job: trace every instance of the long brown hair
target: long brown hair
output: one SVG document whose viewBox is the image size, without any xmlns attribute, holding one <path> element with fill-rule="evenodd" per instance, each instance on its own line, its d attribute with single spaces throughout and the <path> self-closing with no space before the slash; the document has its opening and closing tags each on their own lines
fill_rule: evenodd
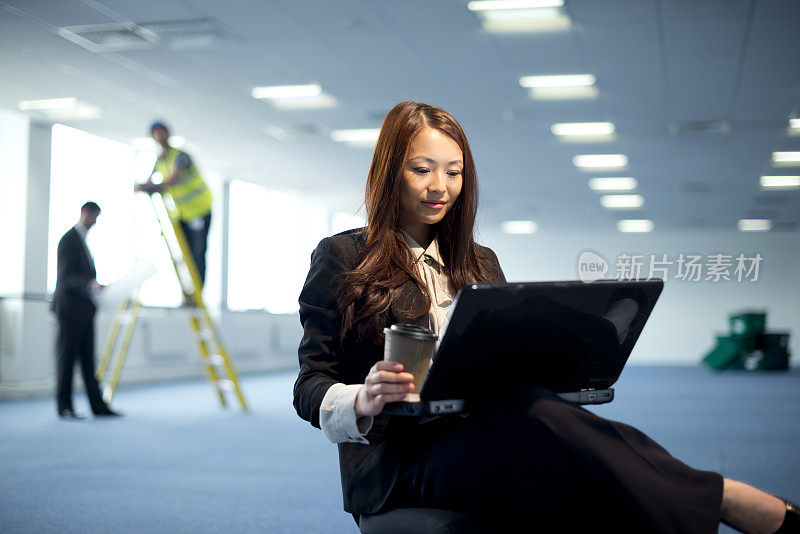
<svg viewBox="0 0 800 534">
<path fill-rule="evenodd" d="M 342 315 L 342 339 L 352 336 L 356 341 L 379 341 L 387 321 L 389 308 L 407 281 L 412 280 L 422 292 L 423 299 L 414 303 L 412 309 L 394 310 L 401 322 L 413 321 L 428 312 L 432 302 L 428 290 L 415 271 L 410 248 L 405 244 L 400 228 L 400 196 L 402 169 L 411 143 L 415 136 L 426 127 L 437 129 L 451 137 L 459 146 L 463 154 L 462 190 L 451 208 L 435 228 L 445 272 L 456 291 L 467 283 L 493 281 L 488 258 L 481 254 L 474 240 L 473 232 L 478 202 L 477 175 L 468 142 L 462 128 L 452 116 L 441 108 L 429 104 L 407 101 L 394 106 L 384 120 L 373 156 L 366 185 L 365 202 L 368 220 L 366 243 L 355 269 L 344 274 L 339 300 L 339 308 Z"/>
</svg>

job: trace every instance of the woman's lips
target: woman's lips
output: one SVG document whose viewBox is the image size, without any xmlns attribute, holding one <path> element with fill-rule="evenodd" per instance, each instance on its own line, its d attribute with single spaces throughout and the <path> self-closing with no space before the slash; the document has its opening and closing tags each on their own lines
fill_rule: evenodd
<svg viewBox="0 0 800 534">
<path fill-rule="evenodd" d="M 445 202 L 439 201 L 432 202 L 428 201 L 422 201 L 422 205 L 423 204 L 428 207 L 434 209 L 441 209 L 445 206 Z"/>
</svg>

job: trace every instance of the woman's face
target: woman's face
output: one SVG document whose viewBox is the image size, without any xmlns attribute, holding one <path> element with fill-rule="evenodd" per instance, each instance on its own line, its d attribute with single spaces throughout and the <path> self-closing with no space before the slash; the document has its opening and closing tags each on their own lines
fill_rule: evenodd
<svg viewBox="0 0 800 534">
<path fill-rule="evenodd" d="M 440 222 L 459 196 L 462 187 L 463 157 L 460 147 L 450 136 L 439 130 L 427 127 L 415 136 L 411 143 L 402 169 L 400 199 L 400 225 L 413 235 L 415 230 Z"/>
</svg>

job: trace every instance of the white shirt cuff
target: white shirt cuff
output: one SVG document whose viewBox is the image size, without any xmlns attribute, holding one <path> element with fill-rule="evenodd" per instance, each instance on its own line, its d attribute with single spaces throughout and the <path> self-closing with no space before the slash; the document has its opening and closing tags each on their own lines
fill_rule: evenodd
<svg viewBox="0 0 800 534">
<path fill-rule="evenodd" d="M 320 426 L 325 436 L 333 443 L 352 442 L 369 444 L 368 440 L 364 437 L 372 427 L 374 417 L 366 416 L 356 418 L 355 409 L 355 399 L 359 391 L 365 384 L 350 384 L 336 383 L 329 388 L 322 401 L 320 409 Z"/>
</svg>

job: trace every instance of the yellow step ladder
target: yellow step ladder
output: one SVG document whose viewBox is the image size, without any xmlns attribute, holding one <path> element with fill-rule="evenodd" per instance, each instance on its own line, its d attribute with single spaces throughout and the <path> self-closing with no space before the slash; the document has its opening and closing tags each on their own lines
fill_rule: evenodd
<svg viewBox="0 0 800 534">
<path fill-rule="evenodd" d="M 96 372 L 96 378 L 101 387 L 103 399 L 108 405 L 111 401 L 120 377 L 137 319 L 140 307 L 139 300 L 133 297 L 121 302 L 114 316 L 102 358 Z M 113 368 L 107 382 L 104 379 L 113 359 Z M 121 343 L 117 343 L 121 336 Z"/>
<path fill-rule="evenodd" d="M 233 392 L 244 410 L 249 409 L 241 389 L 238 377 L 230 357 L 220 338 L 202 297 L 202 282 L 171 197 L 154 192 L 150 197 L 162 237 L 165 242 L 185 300 L 188 305 L 189 320 L 197 344 L 204 369 L 208 378 L 217 391 L 222 406 L 227 406 L 227 394 Z M 107 404 L 111 400 L 119 379 L 138 316 L 140 305 L 137 299 L 133 297 L 122 302 L 118 308 L 113 321 L 102 359 L 96 373 L 98 381 L 102 384 L 113 359 L 113 370 L 106 385 L 102 385 L 103 397 Z M 121 342 L 117 344 L 121 334 Z"/>
</svg>

